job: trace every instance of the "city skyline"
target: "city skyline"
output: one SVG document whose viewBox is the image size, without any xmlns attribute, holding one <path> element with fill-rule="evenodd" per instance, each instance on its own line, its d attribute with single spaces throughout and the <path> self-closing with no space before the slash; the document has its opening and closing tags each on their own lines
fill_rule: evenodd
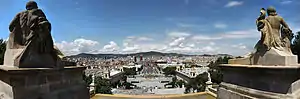
<svg viewBox="0 0 300 99">
<path fill-rule="evenodd" d="M 300 5 L 300 2 L 295 0 L 274 0 L 266 2 L 255 0 L 239 0 L 235 1 L 219 0 L 147 0 L 131 0 L 127 1 L 107 0 L 91 0 L 87 2 L 82 0 L 77 0 L 73 1 L 69 0 L 60 1 L 56 0 L 47 1 L 41 0 L 35 0 L 39 6 L 45 13 L 47 17 L 52 24 L 52 34 L 56 44 L 62 52 L 68 55 L 72 55 L 82 53 L 131 53 L 151 51 L 168 52 L 172 52 L 188 54 L 218 54 L 223 53 L 235 55 L 243 55 L 252 50 L 254 45 L 260 39 L 260 34 L 256 29 L 255 20 L 259 14 L 259 9 L 262 7 L 266 8 L 272 5 L 276 8 L 280 16 L 284 18 L 294 32 L 300 31 L 299 22 L 300 14 L 296 13 L 296 7 Z M 0 29 L 1 33 L 0 37 L 5 39 L 9 36 L 8 25 L 15 14 L 25 9 L 25 5 L 28 0 L 4 0 L 0 5 L 0 12 L 5 14 L 1 15 L 0 24 Z"/>
</svg>

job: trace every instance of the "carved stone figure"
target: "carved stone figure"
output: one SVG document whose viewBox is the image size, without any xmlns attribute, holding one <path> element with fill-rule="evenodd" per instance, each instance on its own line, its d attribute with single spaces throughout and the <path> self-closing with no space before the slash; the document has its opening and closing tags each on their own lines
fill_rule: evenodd
<svg viewBox="0 0 300 99">
<path fill-rule="evenodd" d="M 291 41 L 294 36 L 291 30 L 286 28 L 281 28 L 281 34 L 282 42 L 283 46 L 285 49 L 286 50 L 291 53 L 292 53 L 291 49 L 290 45 L 291 47 Z"/>
<path fill-rule="evenodd" d="M 256 20 L 258 30 L 262 33 L 261 38 L 256 47 L 257 50 L 270 50 L 271 47 L 273 47 L 277 49 L 282 51 L 286 51 L 285 44 L 281 39 L 280 33 L 284 32 L 284 34 L 292 33 L 288 31 L 291 31 L 286 23 L 283 18 L 277 15 L 275 8 L 271 7 L 270 6 L 267 10 L 268 17 L 267 18 L 263 18 L 267 15 L 265 15 L 265 11 L 262 7 L 260 17 Z M 281 28 L 284 28 L 285 31 L 280 32 Z"/>
<path fill-rule="evenodd" d="M 231 64 L 238 64 L 259 65 L 286 65 L 297 64 L 297 56 L 292 53 L 290 48 L 291 40 L 293 35 L 291 30 L 287 24 L 281 16 L 277 15 L 277 13 L 274 7 L 269 7 L 266 12 L 264 8 L 261 9 L 260 14 L 256 21 L 257 28 L 261 33 L 261 38 L 255 46 L 255 51 L 249 54 L 244 58 L 238 59 L 233 59 L 229 60 L 230 65 Z M 268 16 L 266 18 L 266 14 L 267 12 Z"/>
<path fill-rule="evenodd" d="M 10 24 L 9 27 L 10 33 L 7 45 L 7 49 L 5 53 L 4 61 L 4 65 L 16 66 L 21 67 L 35 67 L 39 68 L 44 67 L 56 67 L 58 66 L 60 62 L 60 58 L 58 58 L 57 52 L 54 48 L 53 42 L 51 34 L 51 25 L 50 23 L 41 9 L 38 9 L 37 3 L 33 1 L 29 1 L 26 5 L 26 10 L 21 12 L 17 14 Z"/>
</svg>

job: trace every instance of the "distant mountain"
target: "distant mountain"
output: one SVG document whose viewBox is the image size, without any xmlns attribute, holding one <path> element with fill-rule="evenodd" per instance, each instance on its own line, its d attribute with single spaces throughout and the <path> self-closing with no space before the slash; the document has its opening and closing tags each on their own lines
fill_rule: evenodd
<svg viewBox="0 0 300 99">
<path fill-rule="evenodd" d="M 196 56 L 194 55 L 183 54 L 175 53 L 165 53 L 153 51 L 148 51 L 150 52 L 141 52 L 137 53 L 125 54 L 95 54 L 81 53 L 77 55 L 68 56 L 66 56 L 70 58 L 79 57 L 90 57 L 105 58 L 123 57 L 132 56 L 142 56 L 146 57 L 153 56 L 179 56 L 177 57 L 186 56 Z M 203 55 L 198 55 L 201 56 L 228 56 L 226 55 L 230 56 L 232 55 L 225 54 L 221 54 L 213 55 L 205 54 Z"/>
<path fill-rule="evenodd" d="M 151 52 L 142 52 L 130 54 L 126 54 L 129 56 L 141 56 L 139 55 L 146 56 L 190 56 L 185 54 L 171 53 L 165 53 L 153 51 L 149 51 Z"/>
</svg>

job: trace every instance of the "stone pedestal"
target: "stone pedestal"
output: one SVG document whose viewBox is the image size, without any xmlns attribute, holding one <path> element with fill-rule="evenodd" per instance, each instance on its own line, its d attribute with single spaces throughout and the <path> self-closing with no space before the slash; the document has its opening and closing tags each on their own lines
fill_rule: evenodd
<svg viewBox="0 0 300 99">
<path fill-rule="evenodd" d="M 89 93 L 87 88 L 82 78 L 82 74 L 85 68 L 86 67 L 76 67 L 76 66 L 61 68 L 63 69 L 41 68 L 18 68 L 10 66 L 0 66 L 0 99 L 89 99 Z"/>
<path fill-rule="evenodd" d="M 277 65 L 286 66 L 298 64 L 298 60 L 297 55 L 293 55 L 291 52 L 287 51 L 281 51 L 277 49 L 273 48 L 272 47 L 269 51 L 265 51 L 254 53 L 251 57 L 249 56 L 244 58 L 232 59 L 228 60 L 229 64 L 238 64 L 255 65 L 264 65 L 268 66 Z"/>
<path fill-rule="evenodd" d="M 217 93 L 218 99 L 251 99 L 255 98 L 264 99 L 300 99 L 300 65 L 288 66 L 271 66 L 253 65 L 249 65 L 227 64 L 223 64 L 220 66 L 223 73 L 223 82 L 221 83 Z"/>
</svg>

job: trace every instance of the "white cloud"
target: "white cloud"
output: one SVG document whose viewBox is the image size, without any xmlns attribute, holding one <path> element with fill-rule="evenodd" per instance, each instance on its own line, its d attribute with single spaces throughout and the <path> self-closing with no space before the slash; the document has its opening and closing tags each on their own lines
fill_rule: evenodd
<svg viewBox="0 0 300 99">
<path fill-rule="evenodd" d="M 222 23 L 218 23 L 214 24 L 214 27 L 217 28 L 222 29 L 227 28 L 227 25 Z"/>
<path fill-rule="evenodd" d="M 72 55 L 82 53 L 131 53 L 151 51 L 170 52 L 182 53 L 189 54 L 211 54 L 226 53 L 236 55 L 240 55 L 244 53 L 249 51 L 245 44 L 232 44 L 226 41 L 231 40 L 249 38 L 255 38 L 259 39 L 260 33 L 254 29 L 249 30 L 244 30 L 232 31 L 221 33 L 215 33 L 204 35 L 192 35 L 195 33 L 181 32 L 171 32 L 167 33 L 166 38 L 158 40 L 157 38 L 151 38 L 144 36 L 130 36 L 124 39 L 120 46 L 116 42 L 112 41 L 105 45 L 99 47 L 99 42 L 91 40 L 80 38 L 70 42 L 64 41 L 57 43 L 58 48 L 67 55 Z M 146 42 L 140 42 L 142 41 L 148 41 Z M 250 42 L 244 42 L 248 44 Z M 256 41 L 252 41 L 255 43 Z"/>
<path fill-rule="evenodd" d="M 113 41 L 110 41 L 109 44 L 103 46 L 103 51 L 107 51 L 111 52 L 119 50 L 119 46 Z"/>
<path fill-rule="evenodd" d="M 232 45 L 231 47 L 236 48 L 243 49 L 241 50 L 247 49 L 246 45 L 242 44 L 244 43 L 238 43 L 240 44 Z"/>
<path fill-rule="evenodd" d="M 184 32 L 172 32 L 168 33 L 169 36 L 174 37 L 186 37 L 192 35 L 190 33 Z"/>
<path fill-rule="evenodd" d="M 137 40 L 140 41 L 152 41 L 154 39 L 147 37 L 138 37 Z"/>
<path fill-rule="evenodd" d="M 296 32 L 300 31 L 300 28 L 297 28 L 292 31 Z"/>
<path fill-rule="evenodd" d="M 148 51 L 162 51 L 166 49 L 167 49 L 167 48 L 166 44 L 151 43 L 147 43 L 149 44 L 141 44 L 137 45 L 139 46 L 139 51 L 145 52 Z"/>
<path fill-rule="evenodd" d="M 214 46 L 216 44 L 213 42 L 209 42 L 209 46 L 210 45 Z"/>
<path fill-rule="evenodd" d="M 244 49 L 248 48 L 244 45 L 243 45 L 238 48 L 242 49 Z"/>
<path fill-rule="evenodd" d="M 231 31 L 223 33 L 219 33 L 215 35 L 195 35 L 191 37 L 192 40 L 197 41 L 211 41 L 215 40 L 230 39 L 237 39 L 252 38 L 259 38 L 260 36 L 260 32 L 256 31 L 258 30 L 252 29 L 248 29 L 250 30 L 243 30 Z"/>
<path fill-rule="evenodd" d="M 8 41 L 9 37 L 8 37 L 4 40 L 7 41 Z"/>
<path fill-rule="evenodd" d="M 202 52 L 207 52 L 205 53 L 211 52 L 215 52 L 218 48 L 219 47 L 206 46 L 202 48 L 201 47 Z"/>
<path fill-rule="evenodd" d="M 192 24 L 180 23 L 175 24 L 179 27 L 195 27 L 193 28 L 198 27 L 202 27 L 200 25 Z"/>
<path fill-rule="evenodd" d="M 293 2 L 290 0 L 286 0 L 279 3 L 284 4 L 289 4 Z"/>
<path fill-rule="evenodd" d="M 218 47 L 212 46 L 196 47 L 184 46 L 186 47 L 179 47 L 169 48 L 163 51 L 168 52 L 174 52 L 178 53 L 193 54 L 199 54 L 197 55 L 201 54 L 205 54 L 203 53 L 210 54 L 217 54 L 217 53 L 219 49 Z"/>
<path fill-rule="evenodd" d="M 195 44 L 188 44 L 188 47 L 194 48 L 195 46 Z"/>
<path fill-rule="evenodd" d="M 189 47 L 176 47 L 172 48 L 169 48 L 163 51 L 168 52 L 184 53 L 190 53 L 197 52 L 197 49 Z"/>
<path fill-rule="evenodd" d="M 96 51 L 97 47 L 97 46 L 99 43 L 99 42 L 91 40 L 84 39 L 82 38 L 78 38 L 80 39 L 75 39 L 75 40 L 70 42 L 64 41 L 54 44 L 66 55 L 73 55 L 81 53 L 94 53 Z"/>
<path fill-rule="evenodd" d="M 132 46 L 128 46 L 121 50 L 124 52 L 131 53 L 139 52 L 139 47 L 136 45 Z"/>
<path fill-rule="evenodd" d="M 235 38 L 239 39 L 246 38 L 256 38 L 260 36 L 260 34 L 257 30 L 253 29 L 249 29 L 251 30 L 244 30 L 236 31 L 232 31 L 225 33 L 221 34 L 221 37 L 224 38 Z"/>
<path fill-rule="evenodd" d="M 124 40 L 123 43 L 123 47 L 124 47 L 121 51 L 128 53 L 138 52 L 138 46 L 134 43 L 138 42 L 134 39 L 137 37 L 132 36 L 130 37 L 126 37 L 128 38 Z"/>
<path fill-rule="evenodd" d="M 183 43 L 185 39 L 184 37 L 180 37 L 171 42 L 169 44 L 170 47 L 183 47 Z"/>
<path fill-rule="evenodd" d="M 124 40 L 123 41 L 123 46 L 125 50 L 123 51 L 134 50 L 139 49 L 137 47 L 137 43 L 142 43 L 144 41 L 151 41 L 154 39 L 147 37 L 133 36 L 129 36 Z"/>
<path fill-rule="evenodd" d="M 126 39 L 126 40 L 131 41 L 151 41 L 154 39 L 152 38 L 151 38 L 143 36 L 128 36 Z"/>
<path fill-rule="evenodd" d="M 225 6 L 226 7 L 230 7 L 239 6 L 243 4 L 243 2 L 241 1 L 232 1 L 228 2 Z"/>
<path fill-rule="evenodd" d="M 197 36 L 193 36 L 192 39 L 195 40 L 201 41 L 206 40 L 214 40 L 223 39 L 220 37 L 215 37 L 202 35 L 195 35 Z"/>
</svg>

